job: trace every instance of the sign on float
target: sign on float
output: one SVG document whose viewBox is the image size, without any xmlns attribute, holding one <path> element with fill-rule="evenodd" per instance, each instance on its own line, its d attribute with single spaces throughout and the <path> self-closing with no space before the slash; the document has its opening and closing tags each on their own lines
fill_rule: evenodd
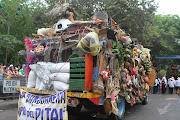
<svg viewBox="0 0 180 120">
<path fill-rule="evenodd" d="M 65 90 L 55 95 L 37 95 L 29 93 L 21 89 L 20 92 L 18 106 L 17 120 L 68 120 L 67 111 L 67 91 Z"/>
</svg>

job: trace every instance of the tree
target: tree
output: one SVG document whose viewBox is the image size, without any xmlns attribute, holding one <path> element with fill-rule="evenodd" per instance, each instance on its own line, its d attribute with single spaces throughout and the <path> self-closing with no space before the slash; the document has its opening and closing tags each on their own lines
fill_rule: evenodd
<svg viewBox="0 0 180 120">
<path fill-rule="evenodd" d="M 169 60 L 171 59 L 165 60 L 156 60 L 155 57 L 157 55 L 178 55 L 180 54 L 179 49 L 180 51 L 180 45 L 179 41 L 180 37 L 180 17 L 177 15 L 156 15 L 153 20 L 151 25 L 147 28 L 143 37 L 144 39 L 143 43 L 151 49 L 152 57 L 154 59 L 152 59 L 155 65 L 155 66 L 159 66 L 160 68 L 167 66 L 166 65 L 170 66 L 173 64 L 180 64 L 179 60 Z M 161 65 L 162 67 L 160 67 Z"/>
<path fill-rule="evenodd" d="M 9 1 L 2 1 L 3 6 L 2 10 L 3 9 L 0 16 L 0 39 L 1 37 L 0 41 L 1 43 L 5 43 L 7 44 L 2 44 L 0 45 L 0 49 L 1 53 L 0 53 L 3 58 L 3 59 L 0 60 L 0 62 L 5 63 L 4 58 L 5 60 L 6 53 L 6 49 L 8 49 L 8 56 L 7 63 L 14 62 L 11 64 L 19 64 L 18 61 L 25 63 L 25 59 L 21 60 L 20 61 L 18 56 L 17 58 L 17 52 L 22 49 L 26 49 L 24 47 L 24 40 L 25 36 L 31 36 L 32 33 L 35 33 L 37 28 L 35 27 L 44 26 L 42 25 L 47 23 L 43 21 L 47 20 L 45 19 L 44 19 L 40 22 L 36 22 L 40 19 L 37 18 L 41 15 L 38 13 L 42 13 L 42 8 L 44 12 L 45 10 L 45 5 L 39 0 L 36 1 L 36 2 L 28 0 L 13 0 Z M 9 33 L 9 36 L 7 35 L 8 33 L 8 21 L 12 21 L 11 22 Z M 21 8 L 20 10 L 18 7 L 21 3 L 23 6 L 22 10 Z"/>
</svg>

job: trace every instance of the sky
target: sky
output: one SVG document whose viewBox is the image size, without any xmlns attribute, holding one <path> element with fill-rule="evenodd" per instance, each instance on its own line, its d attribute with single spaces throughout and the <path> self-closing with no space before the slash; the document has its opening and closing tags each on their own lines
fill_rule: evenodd
<svg viewBox="0 0 180 120">
<path fill-rule="evenodd" d="M 159 3 L 158 7 L 159 6 L 159 8 L 157 10 L 156 14 L 161 14 L 165 15 L 170 14 L 176 14 L 180 15 L 180 0 L 155 0 L 156 3 Z"/>
</svg>

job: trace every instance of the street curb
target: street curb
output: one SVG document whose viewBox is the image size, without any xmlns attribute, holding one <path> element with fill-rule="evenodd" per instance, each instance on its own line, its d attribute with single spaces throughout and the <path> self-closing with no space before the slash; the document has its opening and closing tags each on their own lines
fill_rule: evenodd
<svg viewBox="0 0 180 120">
<path fill-rule="evenodd" d="M 16 100 L 5 100 L 1 102 L 0 103 L 0 110 L 8 110 L 14 108 L 18 108 L 18 99 L 14 99 Z"/>
</svg>

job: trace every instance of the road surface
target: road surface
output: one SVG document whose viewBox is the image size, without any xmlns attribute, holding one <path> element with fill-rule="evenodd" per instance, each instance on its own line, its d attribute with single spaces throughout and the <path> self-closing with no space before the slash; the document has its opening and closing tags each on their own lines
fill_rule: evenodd
<svg viewBox="0 0 180 120">
<path fill-rule="evenodd" d="M 126 108 L 126 112 L 123 120 L 180 120 L 180 108 L 179 97 L 175 94 L 170 95 L 168 94 L 163 95 L 161 94 L 152 94 L 150 95 L 149 96 L 149 102 L 147 105 L 143 105 L 140 103 L 137 104 L 132 107 Z M 5 111 L 0 110 L 0 120 L 16 120 L 17 110 L 17 108 L 13 108 L 15 109 L 10 109 Z M 90 118 L 91 111 L 89 111 L 84 109 L 80 111 L 79 118 L 78 120 L 92 120 L 91 116 Z"/>
</svg>

